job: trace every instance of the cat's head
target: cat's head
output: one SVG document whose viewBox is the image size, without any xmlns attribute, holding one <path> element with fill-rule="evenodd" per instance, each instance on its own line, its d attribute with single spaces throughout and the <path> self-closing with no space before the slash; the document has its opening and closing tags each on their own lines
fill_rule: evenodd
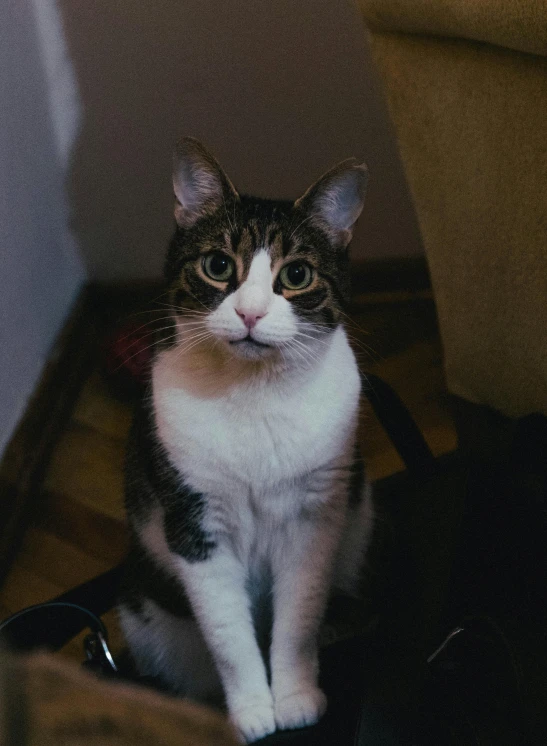
<svg viewBox="0 0 547 746">
<path fill-rule="evenodd" d="M 354 225 L 362 210 L 367 182 L 367 168 L 351 159 L 340 163 L 323 176 L 296 202 L 269 200 L 240 195 L 212 155 L 196 139 L 184 138 L 175 149 L 173 178 L 177 227 L 168 254 L 165 268 L 170 303 L 176 315 L 179 343 L 187 348 L 207 343 L 219 346 L 234 357 L 256 360 L 282 356 L 298 360 L 313 343 L 336 328 L 349 294 L 349 268 L 348 247 Z"/>
</svg>

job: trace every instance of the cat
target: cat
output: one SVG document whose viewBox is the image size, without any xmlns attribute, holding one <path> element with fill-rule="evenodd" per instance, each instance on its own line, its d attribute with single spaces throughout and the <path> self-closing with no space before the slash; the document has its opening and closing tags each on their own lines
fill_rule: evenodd
<svg viewBox="0 0 547 746">
<path fill-rule="evenodd" d="M 350 286 L 348 247 L 354 225 L 362 210 L 368 176 L 366 167 L 350 158 L 331 169 L 296 202 L 240 196 L 213 156 L 198 141 L 185 137 L 175 148 L 173 177 L 176 227 L 165 264 L 170 329 L 153 362 L 150 389 L 137 410 L 128 445 L 126 480 L 126 503 L 131 536 L 125 590 L 119 604 L 120 620 L 139 673 L 155 677 L 171 690 L 198 701 L 210 701 L 222 690 L 229 715 L 242 740 L 250 743 L 277 730 L 316 724 L 326 709 L 326 698 L 318 686 L 318 630 L 331 592 L 359 596 L 364 560 L 373 525 L 372 495 L 356 440 L 361 379 L 341 321 Z"/>
</svg>

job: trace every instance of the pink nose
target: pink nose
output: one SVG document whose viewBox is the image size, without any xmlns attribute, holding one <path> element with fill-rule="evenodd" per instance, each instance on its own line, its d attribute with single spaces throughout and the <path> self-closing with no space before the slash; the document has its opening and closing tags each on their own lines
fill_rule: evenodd
<svg viewBox="0 0 547 746">
<path fill-rule="evenodd" d="M 252 329 L 256 324 L 258 320 L 262 318 L 266 314 L 259 315 L 242 312 L 236 309 L 237 314 L 243 321 L 245 325 L 248 329 Z"/>
</svg>

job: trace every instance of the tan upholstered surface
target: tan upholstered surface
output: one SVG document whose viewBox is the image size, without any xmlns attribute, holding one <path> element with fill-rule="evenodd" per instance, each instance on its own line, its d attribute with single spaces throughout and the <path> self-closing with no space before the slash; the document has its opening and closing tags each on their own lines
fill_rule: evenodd
<svg viewBox="0 0 547 746">
<path fill-rule="evenodd" d="M 547 55 L 547 3 L 543 0 L 358 0 L 366 21 L 372 31 L 392 31 L 460 38 L 487 42 L 524 52 Z"/>
<path fill-rule="evenodd" d="M 547 409 L 547 59 L 470 41 L 383 32 L 372 32 L 373 49 L 384 83 L 419 221 L 430 266 L 444 347 L 448 389 L 474 402 L 488 404 L 513 417 Z M 364 2 L 367 18 L 375 17 L 375 7 L 396 10 L 397 2 Z M 416 10 L 415 28 L 421 20 L 416 8 L 432 8 L 432 2 L 410 3 L 399 25 L 404 27 L 412 6 Z M 471 0 L 450 6 L 472 5 Z"/>
<path fill-rule="evenodd" d="M 162 696 L 142 687 L 133 687 L 97 678 L 53 655 L 40 654 L 28 657 L 13 657 L 0 654 L 0 726 L 3 718 L 12 726 L 0 730 L 0 746 L 78 746 L 197 746 L 235 746 L 239 743 L 224 717 L 213 711 L 188 702 Z"/>
</svg>

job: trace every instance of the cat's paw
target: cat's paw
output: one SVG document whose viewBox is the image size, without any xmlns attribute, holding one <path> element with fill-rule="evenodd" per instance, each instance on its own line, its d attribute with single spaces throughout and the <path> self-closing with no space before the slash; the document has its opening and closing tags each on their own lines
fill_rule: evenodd
<svg viewBox="0 0 547 746">
<path fill-rule="evenodd" d="M 325 694 L 316 686 L 308 686 L 293 693 L 276 698 L 274 707 L 276 724 L 279 729 L 293 729 L 312 725 L 317 723 L 326 710 L 327 702 Z"/>
<path fill-rule="evenodd" d="M 251 743 L 264 737 L 274 732 L 276 728 L 273 706 L 271 701 L 259 701 L 248 705 L 231 713 L 231 720 L 244 743 Z"/>
</svg>

